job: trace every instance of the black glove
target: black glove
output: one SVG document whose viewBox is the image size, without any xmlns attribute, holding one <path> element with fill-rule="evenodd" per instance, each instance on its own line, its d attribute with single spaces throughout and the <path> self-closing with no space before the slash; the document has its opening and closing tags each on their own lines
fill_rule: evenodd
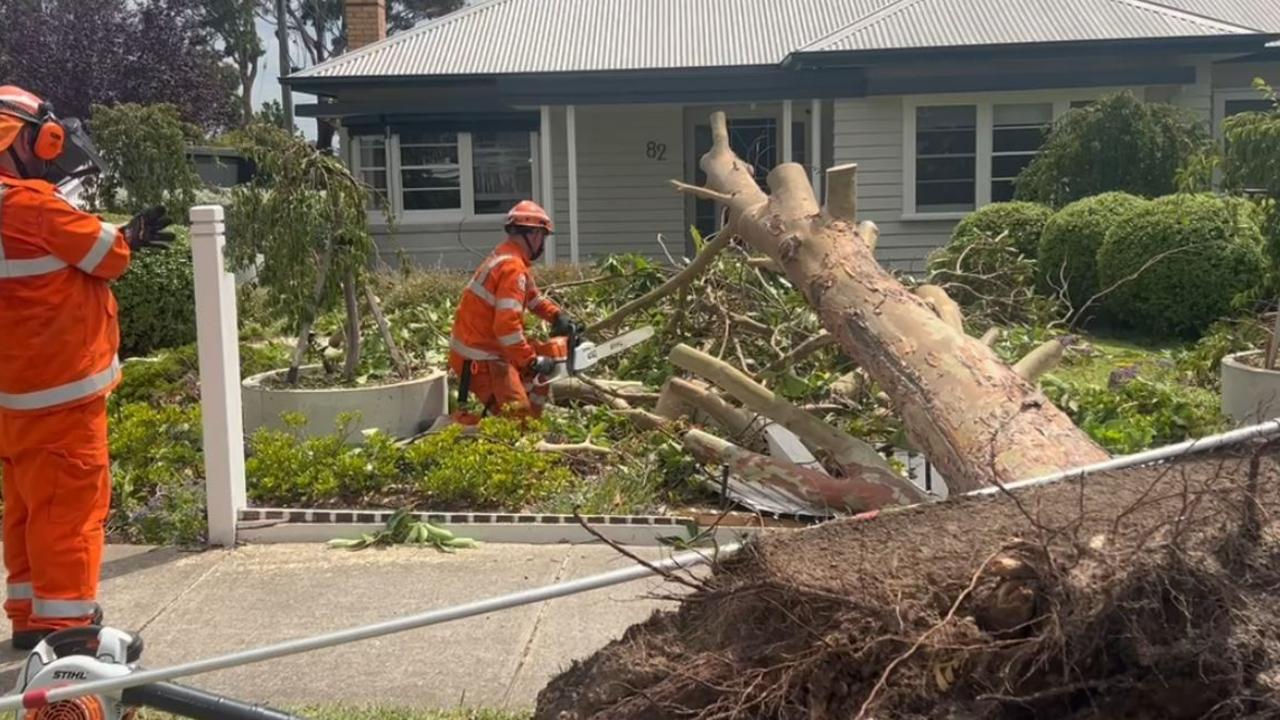
<svg viewBox="0 0 1280 720">
<path fill-rule="evenodd" d="M 538 356 L 530 363 L 529 368 L 530 372 L 534 375 L 545 376 L 549 376 L 555 371 L 556 361 L 552 358 L 544 356 Z"/>
<path fill-rule="evenodd" d="M 551 336 L 561 336 L 566 337 L 570 336 L 579 337 L 584 333 L 585 327 L 579 323 L 566 313 L 562 312 L 557 314 L 553 321 L 551 331 Z"/>
<path fill-rule="evenodd" d="M 155 206 L 132 218 L 123 231 L 131 250 L 138 251 L 153 247 L 168 248 L 174 239 L 173 231 L 165 231 L 172 223 L 163 206 Z"/>
</svg>

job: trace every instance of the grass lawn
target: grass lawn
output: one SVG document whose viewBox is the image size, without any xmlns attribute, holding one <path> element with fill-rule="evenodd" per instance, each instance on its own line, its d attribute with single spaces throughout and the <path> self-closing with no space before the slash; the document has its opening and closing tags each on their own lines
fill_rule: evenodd
<svg viewBox="0 0 1280 720">
<path fill-rule="evenodd" d="M 1103 386 L 1107 385 L 1112 371 L 1120 368 L 1136 366 L 1141 376 L 1153 380 L 1162 379 L 1174 370 L 1173 363 L 1174 352 L 1187 346 L 1174 342 L 1150 343 L 1104 335 L 1083 335 L 1081 344 L 1069 351 L 1063 364 L 1049 374 L 1069 382 Z"/>
</svg>

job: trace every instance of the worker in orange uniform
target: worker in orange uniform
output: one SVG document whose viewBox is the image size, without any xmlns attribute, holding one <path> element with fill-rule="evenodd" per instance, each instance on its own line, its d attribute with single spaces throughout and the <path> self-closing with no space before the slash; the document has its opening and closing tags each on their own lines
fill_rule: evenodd
<svg viewBox="0 0 1280 720">
<path fill-rule="evenodd" d="M 127 270 L 133 250 L 172 241 L 163 208 L 151 208 L 120 229 L 76 208 L 61 195 L 56 184 L 100 161 L 76 120 L 60 121 L 40 98 L 15 86 L 0 86 L 0 313 L 4 330 L 0 348 L 0 460 L 3 470 L 3 537 L 7 584 L 5 610 L 12 624 L 14 649 L 29 650 L 53 630 L 102 622 L 97 592 L 110 494 L 106 397 L 119 381 L 117 305 L 108 284 Z"/>
<path fill-rule="evenodd" d="M 484 406 L 484 415 L 505 414 L 518 417 L 539 417 L 548 397 L 545 378 L 555 371 L 556 358 L 540 353 L 524 334 L 524 314 L 527 309 L 551 324 L 553 335 L 579 334 L 582 328 L 556 304 L 538 291 L 530 272 L 531 263 L 542 257 L 547 237 L 553 233 L 553 224 L 547 212 L 535 202 L 523 200 L 508 212 L 505 225 L 506 239 L 478 267 L 462 295 L 453 326 L 449 367 L 459 379 L 459 409 L 452 415 L 453 421 L 473 426 L 481 419 L 464 407 L 471 394 Z"/>
</svg>

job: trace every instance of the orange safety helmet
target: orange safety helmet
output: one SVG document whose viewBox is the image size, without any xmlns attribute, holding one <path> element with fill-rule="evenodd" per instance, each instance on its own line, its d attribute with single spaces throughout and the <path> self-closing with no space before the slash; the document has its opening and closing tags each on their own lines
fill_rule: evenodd
<svg viewBox="0 0 1280 720">
<path fill-rule="evenodd" d="M 506 226 L 533 228 L 539 228 L 544 230 L 549 234 L 554 234 L 553 224 L 549 215 L 538 203 L 529 200 L 525 200 L 518 203 L 507 213 Z"/>
<path fill-rule="evenodd" d="M 62 155 L 66 138 L 66 131 L 53 113 L 50 105 L 37 96 L 17 86 L 0 86 L 0 152 L 9 150 L 25 125 L 33 125 L 38 129 L 30 150 L 35 157 L 45 161 L 53 161 Z"/>
</svg>

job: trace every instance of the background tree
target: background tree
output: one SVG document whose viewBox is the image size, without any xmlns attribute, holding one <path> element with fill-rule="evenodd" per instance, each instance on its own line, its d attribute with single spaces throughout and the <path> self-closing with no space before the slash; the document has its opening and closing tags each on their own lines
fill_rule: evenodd
<svg viewBox="0 0 1280 720">
<path fill-rule="evenodd" d="M 238 124 L 240 113 L 234 99 L 234 82 L 200 19 L 201 0 L 0 0 L 0 65 L 4 70 L 4 81 L 23 86 L 51 101 L 59 115 L 88 119 L 93 105 L 170 103 L 178 107 L 182 118 L 209 133 Z"/>
<path fill-rule="evenodd" d="M 240 116 L 242 125 L 246 125 L 253 120 L 255 112 L 252 98 L 253 86 L 259 71 L 259 61 L 266 52 L 265 46 L 258 32 L 256 11 L 259 6 L 259 0 L 206 0 L 201 10 L 202 17 L 206 25 L 217 36 L 222 55 L 235 67 L 239 84 Z"/>
<path fill-rule="evenodd" d="M 345 51 L 347 43 L 342 0 L 286 0 L 285 7 L 289 32 L 301 42 L 309 65 L 315 65 Z M 461 8 L 465 4 L 464 0 L 388 0 L 387 6 L 388 33 L 392 34 L 410 27 L 421 20 L 433 18 Z M 317 146 L 323 149 L 331 148 L 335 130 L 330 123 L 318 121 Z M 276 0 L 259 0 L 262 16 L 275 23 Z"/>
</svg>

